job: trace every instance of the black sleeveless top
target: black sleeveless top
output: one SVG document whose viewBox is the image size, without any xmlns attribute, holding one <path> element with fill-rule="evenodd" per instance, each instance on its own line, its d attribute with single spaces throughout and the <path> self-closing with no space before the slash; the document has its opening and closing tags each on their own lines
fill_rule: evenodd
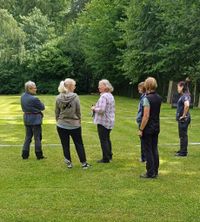
<svg viewBox="0 0 200 222">
<path fill-rule="evenodd" d="M 155 92 L 151 92 L 146 95 L 147 100 L 149 101 L 150 107 L 150 113 L 148 122 L 145 128 L 144 129 L 144 134 L 150 134 L 159 133 L 160 131 L 160 111 L 162 100 L 162 98 Z"/>
</svg>

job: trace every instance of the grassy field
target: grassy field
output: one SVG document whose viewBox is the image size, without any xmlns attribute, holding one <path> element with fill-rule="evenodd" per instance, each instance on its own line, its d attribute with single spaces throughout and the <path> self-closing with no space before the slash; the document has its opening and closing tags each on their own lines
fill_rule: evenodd
<svg viewBox="0 0 200 222">
<path fill-rule="evenodd" d="M 139 139 L 137 135 L 137 127 L 135 121 L 138 100 L 122 97 L 116 97 L 116 123 L 111 135 L 113 144 L 113 162 L 109 164 L 97 164 L 96 160 L 101 159 L 101 153 L 95 125 L 91 122 L 90 107 L 97 100 L 98 96 L 80 96 L 82 111 L 82 121 L 83 137 L 88 161 L 93 167 L 87 170 L 82 170 L 73 146 L 71 147 L 74 169 L 68 170 L 64 164 L 61 146 L 55 129 L 54 110 L 55 96 L 38 96 L 46 105 L 43 129 L 43 150 L 47 159 L 39 161 L 35 159 L 33 146 L 29 160 L 25 161 L 21 159 L 21 145 L 24 139 L 24 128 L 22 120 L 22 114 L 19 102 L 20 96 L 0 96 L 0 162 L 1 166 L 0 173 L 0 222 L 103 222 L 179 222 L 183 221 L 187 222 L 200 221 L 200 145 L 194 143 L 200 142 L 199 130 L 200 126 L 200 110 L 196 109 L 191 111 L 193 121 L 189 130 L 189 156 L 185 158 L 174 157 L 174 151 L 179 150 L 177 127 L 175 119 L 175 110 L 170 108 L 169 104 L 163 104 L 161 112 L 161 131 L 159 139 L 160 165 L 159 178 L 152 180 L 139 179 L 139 175 L 145 171 L 145 165 L 139 162 L 140 152 Z"/>
</svg>

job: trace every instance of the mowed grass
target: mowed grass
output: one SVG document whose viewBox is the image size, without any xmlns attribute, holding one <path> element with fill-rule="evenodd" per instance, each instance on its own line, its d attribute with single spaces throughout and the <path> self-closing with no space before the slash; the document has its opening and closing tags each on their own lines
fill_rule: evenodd
<svg viewBox="0 0 200 222">
<path fill-rule="evenodd" d="M 111 135 L 113 147 L 113 162 L 109 164 L 97 164 L 96 160 L 101 159 L 101 152 L 96 127 L 92 122 L 90 108 L 97 100 L 99 96 L 80 96 L 82 112 L 82 124 L 83 136 L 88 162 L 93 166 L 87 170 L 82 170 L 73 145 L 71 147 L 74 169 L 68 170 L 64 164 L 62 151 L 55 127 L 54 110 L 55 96 L 38 96 L 47 105 L 44 113 L 43 136 L 43 150 L 48 159 L 37 161 L 34 155 L 34 147 L 31 148 L 31 154 L 29 160 L 25 161 L 21 159 L 21 145 L 24 139 L 24 128 L 22 120 L 22 114 L 19 102 L 21 96 L 0 96 L 0 188 L 0 222 L 64 222 L 68 221 L 77 222 L 126 222 L 155 222 L 200 221 L 200 145 L 194 143 L 200 142 L 199 130 L 200 124 L 200 109 L 191 110 L 193 120 L 189 132 L 189 147 L 189 156 L 185 158 L 174 157 L 174 151 L 179 150 L 177 124 L 175 120 L 175 110 L 170 108 L 169 104 L 163 104 L 161 112 L 161 131 L 159 139 L 160 165 L 159 178 L 152 180 L 139 179 L 139 175 L 145 171 L 145 165 L 139 162 L 140 152 L 139 139 L 137 135 L 137 126 L 135 122 L 138 100 L 124 97 L 116 97 L 116 123 Z"/>
</svg>

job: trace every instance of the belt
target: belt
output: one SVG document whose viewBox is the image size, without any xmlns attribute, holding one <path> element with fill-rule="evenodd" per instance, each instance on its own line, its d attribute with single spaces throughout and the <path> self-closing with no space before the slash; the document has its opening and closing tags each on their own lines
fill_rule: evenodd
<svg viewBox="0 0 200 222">
<path fill-rule="evenodd" d="M 36 115 L 39 114 L 43 114 L 40 112 L 31 113 L 33 112 L 26 112 L 24 113 L 29 115 L 32 114 Z"/>
</svg>

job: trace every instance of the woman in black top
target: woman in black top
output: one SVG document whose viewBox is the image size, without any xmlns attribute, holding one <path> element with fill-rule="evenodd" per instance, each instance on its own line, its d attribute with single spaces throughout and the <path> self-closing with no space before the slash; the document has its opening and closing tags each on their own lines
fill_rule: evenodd
<svg viewBox="0 0 200 222">
<path fill-rule="evenodd" d="M 187 156 L 188 150 L 187 152 L 188 142 L 188 125 L 190 124 L 191 120 L 189 110 L 191 99 L 188 87 L 188 82 L 186 81 L 182 81 L 178 83 L 177 88 L 178 93 L 181 95 L 177 103 L 177 106 L 176 119 L 178 122 L 178 129 L 180 141 L 180 150 L 176 152 L 176 154 L 174 155 L 182 157 Z"/>
<path fill-rule="evenodd" d="M 142 138 L 144 146 L 145 153 L 146 159 L 146 173 L 139 176 L 142 178 L 154 178 L 158 176 L 159 161 L 158 146 L 158 137 L 160 130 L 160 111 L 162 100 L 162 98 L 156 93 L 157 83 L 155 79 L 156 78 L 150 77 L 145 80 L 146 96 L 144 99 L 143 104 L 143 112 L 142 120 L 138 134 Z"/>
</svg>

